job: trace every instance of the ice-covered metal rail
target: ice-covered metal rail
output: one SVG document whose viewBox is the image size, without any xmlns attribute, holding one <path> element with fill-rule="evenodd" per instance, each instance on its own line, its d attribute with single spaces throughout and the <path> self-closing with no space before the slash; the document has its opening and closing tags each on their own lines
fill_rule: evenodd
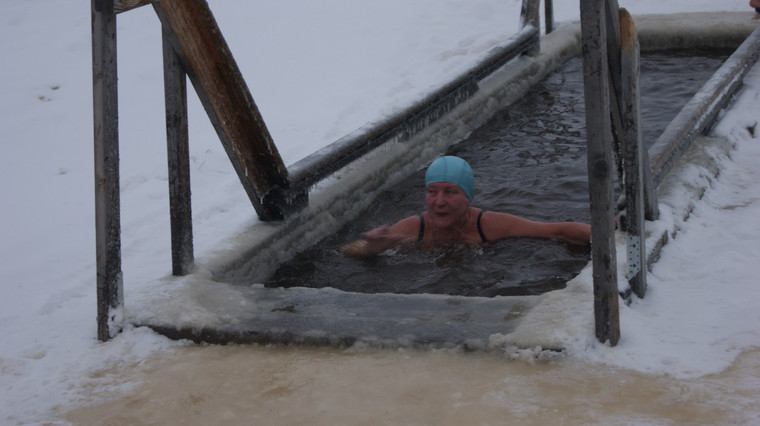
<svg viewBox="0 0 760 426">
<path fill-rule="evenodd" d="M 709 129 L 714 123 L 719 111 L 724 107 L 741 83 L 745 75 L 758 59 L 760 55 L 760 26 L 750 34 L 750 35 L 724 63 L 721 67 L 692 98 L 666 128 L 654 144 L 649 150 L 650 160 L 655 185 L 659 185 L 675 163 L 697 137 Z"/>
<path fill-rule="evenodd" d="M 447 84 L 411 106 L 378 122 L 373 123 L 346 136 L 297 162 L 289 168 L 291 191 L 297 193 L 306 189 L 375 148 L 390 140 L 402 141 L 408 139 L 428 126 L 431 122 L 440 118 L 476 93 L 479 87 L 478 82 L 502 65 L 524 53 L 529 53 L 537 48 L 539 41 L 539 29 L 531 25 L 527 25 L 503 44 L 495 48 L 485 57 L 471 68 Z"/>
</svg>

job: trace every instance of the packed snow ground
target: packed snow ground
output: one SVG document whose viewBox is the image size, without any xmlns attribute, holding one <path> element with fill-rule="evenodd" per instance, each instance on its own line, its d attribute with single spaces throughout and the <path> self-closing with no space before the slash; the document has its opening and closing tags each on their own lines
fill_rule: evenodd
<svg viewBox="0 0 760 426">
<path fill-rule="evenodd" d="M 0 53 L 4 59 L 0 75 L 0 134 L 5 152 L 0 158 L 0 292 L 0 417 L 3 423 L 26 423 L 47 420 L 53 411 L 77 405 L 87 390 L 130 386 L 98 375 L 98 371 L 136 362 L 180 344 L 141 329 L 128 329 L 105 345 L 96 341 L 90 17 L 88 2 L 68 0 L 3 3 L 0 24 Z M 354 2 L 343 0 L 266 3 L 213 0 L 209 2 L 287 165 L 345 134 L 430 92 L 516 30 L 520 1 L 512 0 Z M 722 371 L 741 351 L 760 346 L 760 311 L 756 259 L 760 258 L 760 168 L 760 128 L 760 71 L 755 67 L 729 113 L 714 131 L 736 143 L 736 151 L 719 176 L 650 274 L 648 297 L 621 309 L 621 343 L 615 348 L 593 344 L 573 356 L 652 373 L 691 377 Z M 170 273 L 169 227 L 159 24 L 150 6 L 118 16 L 123 264 L 127 310 L 141 309 L 128 303 L 130 291 L 155 284 L 155 280 Z M 201 254 L 215 249 L 239 229 L 257 221 L 245 194 L 201 107 L 191 94 L 190 116 L 195 249 Z M 710 11 L 745 11 L 752 17 L 746 1 L 641 1 L 620 4 L 635 14 Z M 558 21 L 578 20 L 578 2 L 556 1 L 555 16 Z"/>
</svg>

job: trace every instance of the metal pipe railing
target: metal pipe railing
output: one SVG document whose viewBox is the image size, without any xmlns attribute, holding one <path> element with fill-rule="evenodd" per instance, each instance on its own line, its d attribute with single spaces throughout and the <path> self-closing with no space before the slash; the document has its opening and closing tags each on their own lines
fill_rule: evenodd
<svg viewBox="0 0 760 426">
<path fill-rule="evenodd" d="M 741 83 L 744 77 L 760 56 L 760 28 L 758 26 L 705 84 L 692 98 L 666 128 L 649 150 L 651 169 L 655 186 L 659 185 L 670 170 L 696 137 L 708 130 L 713 124 L 720 110 L 729 100 Z"/>
</svg>

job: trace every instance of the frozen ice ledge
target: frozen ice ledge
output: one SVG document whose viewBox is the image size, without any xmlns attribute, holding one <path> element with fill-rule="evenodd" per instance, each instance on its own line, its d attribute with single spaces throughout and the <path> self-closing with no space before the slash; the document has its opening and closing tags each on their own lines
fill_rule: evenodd
<svg viewBox="0 0 760 426">
<path fill-rule="evenodd" d="M 391 347 L 444 347 L 486 350 L 505 346 L 559 351 L 593 335 L 593 285 L 589 265 L 563 289 L 539 295 L 484 298 L 438 295 L 360 294 L 331 289 L 291 288 L 269 288 L 244 283 L 260 282 L 273 272 L 278 264 L 323 238 L 362 212 L 380 191 L 421 167 L 486 121 L 492 114 L 517 100 L 534 84 L 543 79 L 571 57 L 580 56 L 580 24 L 570 23 L 543 37 L 539 55 L 511 60 L 480 82 L 477 93 L 407 141 L 390 141 L 311 189 L 309 207 L 282 223 L 260 223 L 240 231 L 240 237 L 213 252 L 215 257 L 196 259 L 196 272 L 184 277 L 166 277 L 129 296 L 125 317 L 135 325 L 149 327 L 169 337 L 211 343 L 240 343 Z M 657 188 L 662 215 L 657 221 L 647 223 L 648 250 L 659 247 L 663 238 L 675 233 L 731 151 L 732 145 L 725 139 L 699 137 Z M 737 48 L 759 24 L 750 13 L 700 13 L 635 17 L 642 51 L 699 48 Z M 624 277 L 625 235 L 618 235 L 618 276 Z M 694 167 L 701 171 L 695 180 Z"/>
</svg>

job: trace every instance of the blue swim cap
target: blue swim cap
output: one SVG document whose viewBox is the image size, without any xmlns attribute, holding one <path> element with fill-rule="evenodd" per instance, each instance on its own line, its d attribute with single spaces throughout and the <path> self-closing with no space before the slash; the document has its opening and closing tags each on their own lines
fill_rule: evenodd
<svg viewBox="0 0 760 426">
<path fill-rule="evenodd" d="M 461 158 L 454 156 L 443 156 L 438 158 L 428 167 L 425 178 L 425 186 L 435 183 L 444 182 L 456 184 L 462 189 L 471 203 L 472 195 L 474 188 L 474 178 L 472 170 L 469 164 Z"/>
</svg>

